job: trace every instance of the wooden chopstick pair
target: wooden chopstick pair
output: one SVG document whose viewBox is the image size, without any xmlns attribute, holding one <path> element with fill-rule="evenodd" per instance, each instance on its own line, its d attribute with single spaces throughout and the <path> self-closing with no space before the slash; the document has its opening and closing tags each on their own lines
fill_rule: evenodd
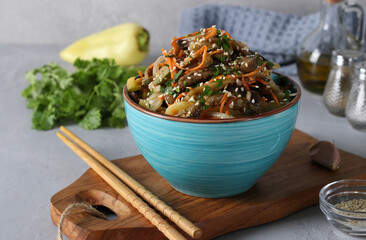
<svg viewBox="0 0 366 240">
<path fill-rule="evenodd" d="M 190 236 L 195 239 L 201 237 L 202 231 L 186 218 L 182 216 L 161 200 L 112 162 L 107 159 L 94 149 L 66 128 L 61 125 L 60 129 L 63 133 L 76 143 L 75 144 L 58 131 L 57 136 L 81 158 L 101 177 L 126 200 L 130 203 L 146 218 L 154 225 L 169 239 L 185 239 L 180 233 L 167 222 L 147 204 L 139 197 L 135 193 L 139 194 L 143 199 L 156 208 Z"/>
</svg>

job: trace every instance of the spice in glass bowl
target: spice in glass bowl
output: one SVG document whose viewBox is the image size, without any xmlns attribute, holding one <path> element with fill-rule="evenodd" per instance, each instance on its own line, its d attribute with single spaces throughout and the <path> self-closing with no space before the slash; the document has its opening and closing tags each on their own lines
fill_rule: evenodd
<svg viewBox="0 0 366 240">
<path fill-rule="evenodd" d="M 353 200 L 343 201 L 337 204 L 335 204 L 335 207 L 345 210 L 351 211 L 362 212 L 366 212 L 366 200 L 364 199 L 351 199 Z"/>
</svg>

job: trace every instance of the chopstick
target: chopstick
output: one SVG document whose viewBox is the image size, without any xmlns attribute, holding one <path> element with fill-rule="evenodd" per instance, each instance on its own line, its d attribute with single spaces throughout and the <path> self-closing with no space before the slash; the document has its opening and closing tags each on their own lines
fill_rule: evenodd
<svg viewBox="0 0 366 240">
<path fill-rule="evenodd" d="M 183 236 L 150 207 L 111 172 L 108 170 L 101 164 L 59 132 L 57 132 L 57 136 L 68 146 L 81 158 L 105 181 L 115 190 L 126 200 L 134 207 L 146 218 L 162 232 L 168 239 L 173 240 L 185 240 L 185 237 Z"/>
<path fill-rule="evenodd" d="M 191 222 L 187 219 L 174 210 L 164 202 L 152 193 L 146 189 L 146 188 L 133 178 L 112 162 L 107 159 L 102 155 L 70 131 L 65 127 L 61 125 L 60 130 L 89 154 L 97 160 L 120 179 L 131 189 L 139 195 L 146 201 L 156 208 L 190 236 L 195 239 L 201 237 L 202 231 Z"/>
<path fill-rule="evenodd" d="M 191 222 L 187 219 L 174 210 L 169 206 L 148 190 L 142 185 L 125 172 L 112 162 L 107 159 L 102 155 L 66 128 L 61 125 L 60 130 L 83 149 L 83 150 L 77 147 L 81 151 L 85 150 L 87 155 L 93 159 L 94 161 L 98 161 L 102 164 L 110 171 L 114 174 L 120 179 L 130 188 L 142 197 L 142 198 L 153 206 L 166 216 L 179 227 L 193 238 L 198 238 L 202 236 L 202 231 Z M 64 140 L 65 139 L 73 144 L 69 139 L 65 138 L 61 133 L 56 134 L 67 144 Z M 80 156 L 73 148 L 72 149 Z M 67 145 L 71 148 L 70 144 Z"/>
</svg>

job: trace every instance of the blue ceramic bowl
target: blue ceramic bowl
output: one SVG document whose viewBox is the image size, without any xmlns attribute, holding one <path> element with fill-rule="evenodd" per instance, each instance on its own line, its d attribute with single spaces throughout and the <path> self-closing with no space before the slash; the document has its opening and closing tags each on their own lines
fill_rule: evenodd
<svg viewBox="0 0 366 240">
<path fill-rule="evenodd" d="M 193 196 L 212 198 L 226 197 L 239 194 L 251 188 L 256 182 L 274 163 L 282 153 L 290 138 L 294 129 L 297 117 L 299 101 L 301 93 L 300 88 L 294 81 L 288 79 L 292 84 L 292 90 L 297 91 L 297 95 L 289 104 L 277 109 L 260 115 L 248 117 L 217 120 L 210 120 L 192 119 L 168 116 L 147 110 L 131 100 L 125 87 L 123 92 L 127 119 L 130 130 L 136 144 L 144 157 L 157 172 L 168 181 L 171 186 L 178 191 Z M 273 74 L 274 81 L 278 79 L 279 74 Z"/>
</svg>

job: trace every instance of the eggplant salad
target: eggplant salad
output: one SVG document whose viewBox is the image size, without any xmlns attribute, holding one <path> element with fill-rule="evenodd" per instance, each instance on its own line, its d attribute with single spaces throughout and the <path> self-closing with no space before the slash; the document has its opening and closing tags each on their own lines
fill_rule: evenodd
<svg viewBox="0 0 366 240">
<path fill-rule="evenodd" d="M 246 43 L 232 39 L 228 32 L 217 28 L 213 26 L 178 38 L 174 37 L 169 50 L 162 49 L 162 55 L 154 63 L 147 67 L 144 73 L 140 71 L 138 76 L 129 78 L 127 82 L 127 89 L 132 100 L 147 109 L 167 115 L 189 118 L 214 119 L 220 119 L 242 117 L 261 114 L 278 108 L 290 102 L 297 93 L 289 81 L 283 81 L 282 85 L 275 83 L 271 77 L 272 69 L 279 68 L 278 64 L 270 62 L 257 53 L 250 50 Z"/>
</svg>

